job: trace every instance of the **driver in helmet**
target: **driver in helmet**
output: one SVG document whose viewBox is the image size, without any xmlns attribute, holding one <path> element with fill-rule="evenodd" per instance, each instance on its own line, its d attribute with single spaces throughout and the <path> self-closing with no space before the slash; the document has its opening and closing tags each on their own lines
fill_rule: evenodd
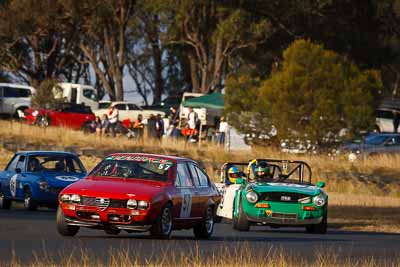
<svg viewBox="0 0 400 267">
<path fill-rule="evenodd" d="M 40 163 L 38 159 L 35 157 L 33 156 L 29 158 L 28 167 L 28 171 L 32 172 L 36 172 L 39 171 L 40 167 Z"/>
<path fill-rule="evenodd" d="M 227 185 L 234 184 L 236 183 L 236 179 L 241 178 L 241 173 L 236 166 L 233 166 L 228 169 L 228 179 L 226 179 L 226 183 Z"/>
<path fill-rule="evenodd" d="M 254 177 L 257 182 L 266 182 L 271 180 L 272 178 L 269 165 L 267 162 L 260 162 L 255 166 L 254 173 Z"/>
</svg>

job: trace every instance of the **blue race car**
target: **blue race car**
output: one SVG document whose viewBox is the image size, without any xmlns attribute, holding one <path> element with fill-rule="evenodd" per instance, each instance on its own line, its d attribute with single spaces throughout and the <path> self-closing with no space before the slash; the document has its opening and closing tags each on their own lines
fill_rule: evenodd
<svg viewBox="0 0 400 267">
<path fill-rule="evenodd" d="M 38 206 L 57 207 L 59 192 L 67 186 L 76 181 L 85 177 L 87 173 L 82 163 L 76 154 L 65 152 L 41 151 L 32 151 L 28 152 L 17 152 L 8 164 L 5 170 L 0 172 L 0 208 L 5 209 L 9 209 L 12 201 L 24 201 L 24 207 L 28 210 L 36 210 Z"/>
</svg>

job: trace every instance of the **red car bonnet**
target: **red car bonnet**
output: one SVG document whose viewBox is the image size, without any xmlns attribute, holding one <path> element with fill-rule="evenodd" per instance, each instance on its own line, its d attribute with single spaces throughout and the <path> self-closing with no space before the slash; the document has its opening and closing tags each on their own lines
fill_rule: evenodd
<svg viewBox="0 0 400 267">
<path fill-rule="evenodd" d="M 144 200 L 149 199 L 161 192 L 169 183 L 164 182 L 148 181 L 137 179 L 133 179 L 98 177 L 88 177 L 71 185 L 62 192 L 64 194 L 78 194 L 84 196 L 98 196 L 119 199 L 135 198 Z"/>
</svg>

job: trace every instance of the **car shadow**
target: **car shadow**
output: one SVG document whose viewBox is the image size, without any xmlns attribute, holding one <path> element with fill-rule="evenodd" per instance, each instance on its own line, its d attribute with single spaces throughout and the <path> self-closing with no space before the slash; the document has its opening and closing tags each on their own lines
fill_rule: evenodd
<svg viewBox="0 0 400 267">
<path fill-rule="evenodd" d="M 161 241 L 184 241 L 207 242 L 260 242 L 264 243 L 269 242 L 297 242 L 301 243 L 326 242 L 353 242 L 352 240 L 344 239 L 333 238 L 329 238 L 329 235 L 310 235 L 309 233 L 307 239 L 301 234 L 292 232 L 293 236 L 260 236 L 213 236 L 209 239 L 198 239 L 193 236 L 176 236 L 172 234 L 171 239 L 167 240 L 153 238 L 149 235 L 133 234 L 113 236 L 105 235 L 76 235 L 81 239 L 89 240 L 96 239 L 121 240 L 138 240 Z"/>
</svg>

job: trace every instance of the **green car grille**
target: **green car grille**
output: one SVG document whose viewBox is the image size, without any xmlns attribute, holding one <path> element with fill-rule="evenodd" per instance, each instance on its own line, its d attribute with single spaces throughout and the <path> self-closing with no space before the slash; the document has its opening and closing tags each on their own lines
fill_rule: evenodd
<svg viewBox="0 0 400 267">
<path fill-rule="evenodd" d="M 297 220 L 297 214 L 295 213 L 287 213 L 273 212 L 271 215 L 271 217 L 276 219 L 291 220 Z"/>
<path fill-rule="evenodd" d="M 261 199 L 259 200 L 271 201 L 278 202 L 295 203 L 299 203 L 299 199 L 300 200 L 310 196 L 308 195 L 299 193 L 287 192 L 269 192 L 265 193 L 262 193 Z"/>
</svg>

